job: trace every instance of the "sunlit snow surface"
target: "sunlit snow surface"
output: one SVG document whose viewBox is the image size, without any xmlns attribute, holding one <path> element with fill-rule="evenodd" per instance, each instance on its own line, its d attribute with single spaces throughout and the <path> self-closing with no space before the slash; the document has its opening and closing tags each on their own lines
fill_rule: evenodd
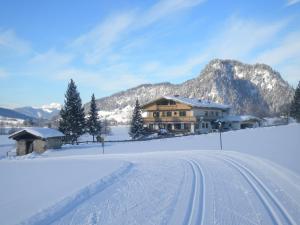
<svg viewBox="0 0 300 225">
<path fill-rule="evenodd" d="M 299 144 L 300 125 L 292 124 L 287 126 L 251 129 L 224 133 L 223 138 L 224 151 L 219 150 L 219 134 L 214 134 L 130 143 L 107 143 L 104 156 L 99 145 L 66 146 L 60 150 L 50 150 L 41 155 L 34 155 L 0 160 L 0 224 L 127 224 L 244 224 L 300 224 L 300 193 Z"/>
</svg>

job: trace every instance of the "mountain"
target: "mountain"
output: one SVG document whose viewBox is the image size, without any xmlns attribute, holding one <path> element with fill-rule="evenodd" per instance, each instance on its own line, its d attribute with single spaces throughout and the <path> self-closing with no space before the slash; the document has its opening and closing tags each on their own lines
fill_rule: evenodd
<svg viewBox="0 0 300 225">
<path fill-rule="evenodd" d="M 130 119 L 130 115 L 137 97 L 142 105 L 143 104 L 160 96 L 165 95 L 173 95 L 177 94 L 183 96 L 209 100 L 220 103 L 228 104 L 232 106 L 232 112 L 239 114 L 250 114 L 258 116 L 263 116 L 278 115 L 283 107 L 290 102 L 294 94 L 294 90 L 287 82 L 283 80 L 280 74 L 269 66 L 264 64 L 245 64 L 235 60 L 227 60 L 215 59 L 210 62 L 202 71 L 198 77 L 177 85 L 169 83 L 145 84 L 96 100 L 97 104 L 100 110 L 99 114 L 108 119 L 113 119 L 117 121 L 126 123 Z M 86 113 L 89 110 L 89 102 L 85 106 Z"/>
<path fill-rule="evenodd" d="M 29 106 L 17 108 L 13 109 L 16 111 L 31 117 L 39 119 L 50 119 L 53 117 L 58 115 L 61 108 L 61 105 L 58 103 L 52 103 L 48 105 L 44 105 L 40 108 L 37 108 Z"/>
<path fill-rule="evenodd" d="M 25 115 L 14 110 L 0 107 L 0 117 L 9 118 L 25 120 L 32 120 L 33 118 L 29 116 Z"/>
</svg>

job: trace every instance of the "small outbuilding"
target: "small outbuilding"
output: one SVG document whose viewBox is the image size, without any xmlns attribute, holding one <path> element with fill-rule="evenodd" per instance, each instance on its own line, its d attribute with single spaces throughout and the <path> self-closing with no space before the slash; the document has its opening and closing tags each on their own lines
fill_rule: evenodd
<svg viewBox="0 0 300 225">
<path fill-rule="evenodd" d="M 249 128 L 255 128 L 260 126 L 262 121 L 260 118 L 250 115 L 239 115 L 241 116 L 235 115 L 228 115 L 221 119 L 220 119 L 223 123 L 224 121 L 224 127 L 225 129 L 234 130 Z"/>
<path fill-rule="evenodd" d="M 47 150 L 47 149 L 51 149 L 60 148 L 62 145 L 62 139 L 65 135 L 59 131 L 55 129 L 47 128 L 36 128 L 30 127 L 32 128 L 28 128 L 22 129 L 10 135 L 9 138 L 16 140 L 16 153 L 18 156 L 28 154 L 33 152 L 41 153 Z"/>
</svg>

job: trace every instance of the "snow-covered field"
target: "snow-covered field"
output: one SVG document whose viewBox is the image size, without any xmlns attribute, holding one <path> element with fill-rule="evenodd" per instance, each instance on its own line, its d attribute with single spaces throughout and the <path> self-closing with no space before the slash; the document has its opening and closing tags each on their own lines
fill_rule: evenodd
<svg viewBox="0 0 300 225">
<path fill-rule="evenodd" d="M 299 123 L 285 126 L 251 129 L 222 133 L 224 151 L 219 150 L 219 134 L 213 134 L 164 139 L 141 142 L 119 143 L 107 143 L 104 156 L 99 145 L 66 146 L 59 150 L 50 150 L 41 155 L 34 154 L 27 156 L 0 160 L 0 224 L 128 224 L 235 224 L 300 224 L 300 167 L 299 163 L 300 127 Z M 0 148 L 7 143 L 1 138 Z"/>
</svg>

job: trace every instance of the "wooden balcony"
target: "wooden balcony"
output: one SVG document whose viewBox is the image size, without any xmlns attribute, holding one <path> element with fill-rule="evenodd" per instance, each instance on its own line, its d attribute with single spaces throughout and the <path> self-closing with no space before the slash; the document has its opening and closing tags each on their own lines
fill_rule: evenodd
<svg viewBox="0 0 300 225">
<path fill-rule="evenodd" d="M 174 123 L 179 122 L 196 122 L 196 118 L 194 117 L 161 117 L 157 118 L 153 117 L 146 117 L 144 118 L 143 118 L 145 123 L 161 123 L 176 122 Z"/>
</svg>

